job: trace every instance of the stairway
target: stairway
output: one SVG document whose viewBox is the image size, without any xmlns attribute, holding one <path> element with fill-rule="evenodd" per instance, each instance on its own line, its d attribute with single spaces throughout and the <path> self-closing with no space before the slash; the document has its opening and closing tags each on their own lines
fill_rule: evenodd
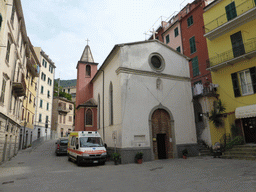
<svg viewBox="0 0 256 192">
<path fill-rule="evenodd" d="M 252 160 L 256 160 L 256 144 L 248 144 L 244 145 L 237 145 L 233 146 L 233 148 L 224 152 L 222 156 L 222 158 L 227 159 L 235 159 Z"/>
<path fill-rule="evenodd" d="M 199 144 L 199 156 L 212 156 L 212 155 L 209 148 L 208 148 L 204 145 L 200 143 Z"/>
</svg>

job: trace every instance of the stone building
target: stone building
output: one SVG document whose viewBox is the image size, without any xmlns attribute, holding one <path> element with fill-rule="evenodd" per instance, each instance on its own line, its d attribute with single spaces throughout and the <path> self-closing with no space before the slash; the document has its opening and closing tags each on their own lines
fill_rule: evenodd
<svg viewBox="0 0 256 192">
<path fill-rule="evenodd" d="M 53 100 L 53 109 L 52 114 L 51 129 L 56 136 L 57 134 L 57 137 L 64 137 L 68 135 L 68 133 L 74 130 L 73 124 L 74 120 L 74 104 L 73 102 L 61 97 L 54 97 Z"/>
</svg>

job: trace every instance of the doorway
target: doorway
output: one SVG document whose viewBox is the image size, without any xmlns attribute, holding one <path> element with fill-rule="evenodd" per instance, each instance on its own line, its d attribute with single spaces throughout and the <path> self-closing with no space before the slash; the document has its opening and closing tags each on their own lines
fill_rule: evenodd
<svg viewBox="0 0 256 192">
<path fill-rule="evenodd" d="M 243 126 L 245 138 L 245 142 L 248 143 L 256 143 L 256 118 L 244 118 L 243 121 Z"/>
<path fill-rule="evenodd" d="M 158 159 L 166 159 L 166 143 L 165 145 L 166 139 L 166 134 L 157 134 L 157 145 L 158 155 Z"/>
</svg>

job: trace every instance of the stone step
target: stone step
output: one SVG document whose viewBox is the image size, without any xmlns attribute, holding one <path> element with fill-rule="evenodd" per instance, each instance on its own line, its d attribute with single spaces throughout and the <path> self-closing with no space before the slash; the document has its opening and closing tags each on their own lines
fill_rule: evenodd
<svg viewBox="0 0 256 192">
<path fill-rule="evenodd" d="M 252 156 L 256 156 L 256 151 L 235 151 L 231 150 L 233 151 L 226 151 L 222 154 L 227 155 L 237 155 Z"/>
<path fill-rule="evenodd" d="M 254 156 L 247 156 L 233 155 L 222 155 L 221 157 L 224 159 L 233 159 L 248 160 L 256 160 L 256 157 Z"/>
</svg>

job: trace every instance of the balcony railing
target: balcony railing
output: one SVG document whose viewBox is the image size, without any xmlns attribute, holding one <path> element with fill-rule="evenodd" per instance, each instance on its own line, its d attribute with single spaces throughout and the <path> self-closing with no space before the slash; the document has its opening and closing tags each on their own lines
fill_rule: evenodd
<svg viewBox="0 0 256 192">
<path fill-rule="evenodd" d="M 71 111 L 67 108 L 63 106 L 58 106 L 58 111 L 61 112 L 67 113 Z"/>
<path fill-rule="evenodd" d="M 248 58 L 250 54 L 254 54 L 255 51 L 256 53 L 256 39 L 254 39 L 254 40 L 247 43 L 241 45 L 228 51 L 221 53 L 214 57 L 209 58 L 209 60 L 207 60 L 207 68 L 213 67 L 219 64 L 226 63 L 234 59 L 244 55 L 244 56 L 248 55 Z M 235 63 L 235 61 L 232 62 Z"/>
<path fill-rule="evenodd" d="M 206 24 L 205 25 L 205 33 L 207 33 L 220 26 L 228 22 L 227 18 L 226 13 Z M 240 15 L 255 7 L 255 1 L 253 0 L 245 0 L 244 2 L 236 6 L 236 11 L 238 17 Z"/>
<path fill-rule="evenodd" d="M 24 79 L 24 75 L 23 77 L 22 75 L 21 82 L 13 82 L 12 85 L 13 90 L 18 97 L 25 96 L 26 94 L 26 84 Z"/>
<path fill-rule="evenodd" d="M 33 58 L 28 58 L 27 63 L 27 65 L 30 70 L 30 72 L 31 72 L 33 77 L 38 77 L 39 75 L 39 68 L 37 64 Z"/>
</svg>

